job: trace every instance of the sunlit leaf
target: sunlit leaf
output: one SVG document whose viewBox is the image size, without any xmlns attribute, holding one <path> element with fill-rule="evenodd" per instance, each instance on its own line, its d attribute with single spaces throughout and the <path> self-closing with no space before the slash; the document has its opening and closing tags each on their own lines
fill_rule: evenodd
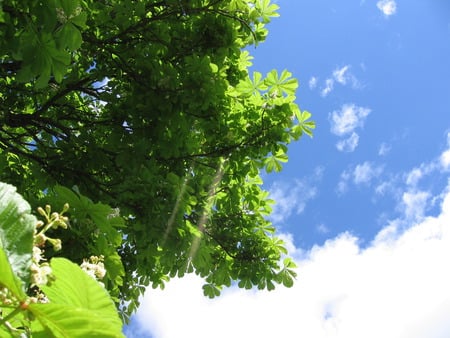
<svg viewBox="0 0 450 338">
<path fill-rule="evenodd" d="M 15 275 L 22 281 L 22 285 L 26 285 L 29 283 L 30 269 L 32 255 L 33 237 L 34 230 L 37 222 L 36 218 L 32 215 L 29 204 L 16 192 L 16 188 L 8 184 L 0 182 L 0 245 L 6 255 Z M 7 277 L 9 285 L 12 280 L 11 276 Z M 6 277 L 7 275 L 8 267 L 1 267 L 5 269 Z M 15 293 L 18 293 L 17 287 L 15 287 Z"/>
</svg>

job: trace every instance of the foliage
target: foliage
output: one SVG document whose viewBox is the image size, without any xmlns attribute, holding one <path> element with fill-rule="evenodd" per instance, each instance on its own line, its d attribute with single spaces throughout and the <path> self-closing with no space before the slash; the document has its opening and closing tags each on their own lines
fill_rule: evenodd
<svg viewBox="0 0 450 338">
<path fill-rule="evenodd" d="M 238 281 L 239 286 L 273 289 L 275 282 L 290 286 L 294 276 L 292 260 L 281 260 L 286 253 L 283 242 L 274 235 L 275 229 L 267 219 L 271 202 L 261 186 L 260 170 L 279 171 L 287 160 L 287 144 L 305 134 L 310 135 L 314 125 L 308 112 L 301 111 L 295 102 L 296 81 L 288 71 L 271 71 L 265 76 L 258 72 L 248 73 L 252 58 L 244 47 L 264 41 L 267 34 L 266 25 L 279 7 L 268 0 L 19 0 L 3 0 L 0 5 L 0 179 L 15 185 L 33 206 L 49 204 L 60 209 L 67 201 L 70 206 L 71 231 L 56 230 L 56 235 L 66 244 L 61 252 L 47 251 L 51 255 L 62 255 L 78 263 L 90 255 L 103 256 L 107 274 L 103 283 L 127 315 L 134 310 L 146 285 L 163 286 L 168 278 L 194 271 L 205 279 L 204 293 L 210 297 L 218 295 L 222 287 Z"/>
<path fill-rule="evenodd" d="M 3 337 L 122 337 L 121 330 L 122 325 L 113 302 L 105 289 L 78 266 L 64 258 L 53 258 L 50 263 L 42 262 L 42 249 L 48 241 L 56 249 L 61 249 L 61 243 L 47 236 L 46 232 L 52 228 L 67 227 L 64 211 L 60 213 L 52 213 L 50 208 L 40 209 L 40 213 L 45 216 L 46 222 L 38 221 L 31 213 L 30 206 L 15 190 L 11 185 L 0 183 L 0 332 Z"/>
</svg>

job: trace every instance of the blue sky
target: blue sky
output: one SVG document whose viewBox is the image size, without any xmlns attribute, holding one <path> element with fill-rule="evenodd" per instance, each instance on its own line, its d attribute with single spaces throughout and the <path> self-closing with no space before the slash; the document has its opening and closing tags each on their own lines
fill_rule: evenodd
<svg viewBox="0 0 450 338">
<path fill-rule="evenodd" d="M 228 289 L 219 299 L 209 300 L 202 297 L 201 282 L 194 276 L 172 281 L 164 291 L 148 289 L 142 305 L 127 332 L 128 337 L 176 338 L 181 336 L 192 337 L 376 337 L 441 338 L 450 336 L 450 271 L 448 262 L 450 250 L 450 3 L 446 0 L 379 0 L 346 1 L 318 0 L 311 1 L 279 0 L 280 14 L 269 26 L 269 36 L 266 42 L 250 50 L 254 58 L 253 69 L 265 73 L 273 69 L 288 69 L 301 83 L 296 100 L 302 109 L 310 111 L 317 125 L 313 140 L 305 138 L 289 147 L 289 161 L 280 174 L 264 175 L 265 186 L 277 202 L 272 219 L 299 266 L 296 284 L 292 289 L 279 288 L 271 293 Z"/>
</svg>

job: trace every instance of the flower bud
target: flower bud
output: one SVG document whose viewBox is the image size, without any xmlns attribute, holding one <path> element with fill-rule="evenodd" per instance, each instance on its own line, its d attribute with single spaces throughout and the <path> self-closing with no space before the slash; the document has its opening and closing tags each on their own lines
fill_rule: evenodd
<svg viewBox="0 0 450 338">
<path fill-rule="evenodd" d="M 41 233 L 37 235 L 34 238 L 34 242 L 36 246 L 40 247 L 44 245 L 47 238 L 44 234 Z"/>
<path fill-rule="evenodd" d="M 62 249 L 62 241 L 59 239 L 55 239 L 53 243 L 52 242 L 53 248 L 56 251 L 58 251 Z"/>
<path fill-rule="evenodd" d="M 38 207 L 37 210 L 39 214 L 45 217 L 46 215 L 46 214 L 43 208 L 42 207 Z"/>
<path fill-rule="evenodd" d="M 63 213 L 69 210 L 69 204 L 67 203 L 65 203 L 63 207 L 63 209 L 61 213 Z"/>
</svg>

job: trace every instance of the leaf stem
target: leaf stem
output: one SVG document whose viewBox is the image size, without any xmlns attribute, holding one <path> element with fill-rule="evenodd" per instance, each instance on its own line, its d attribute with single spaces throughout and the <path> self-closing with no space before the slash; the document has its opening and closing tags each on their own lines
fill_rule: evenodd
<svg viewBox="0 0 450 338">
<path fill-rule="evenodd" d="M 21 311 L 22 311 L 22 309 L 19 304 L 11 313 L 10 313 L 4 318 L 0 320 L 0 325 L 4 325 L 7 321 L 14 317 L 15 315 Z"/>
</svg>

